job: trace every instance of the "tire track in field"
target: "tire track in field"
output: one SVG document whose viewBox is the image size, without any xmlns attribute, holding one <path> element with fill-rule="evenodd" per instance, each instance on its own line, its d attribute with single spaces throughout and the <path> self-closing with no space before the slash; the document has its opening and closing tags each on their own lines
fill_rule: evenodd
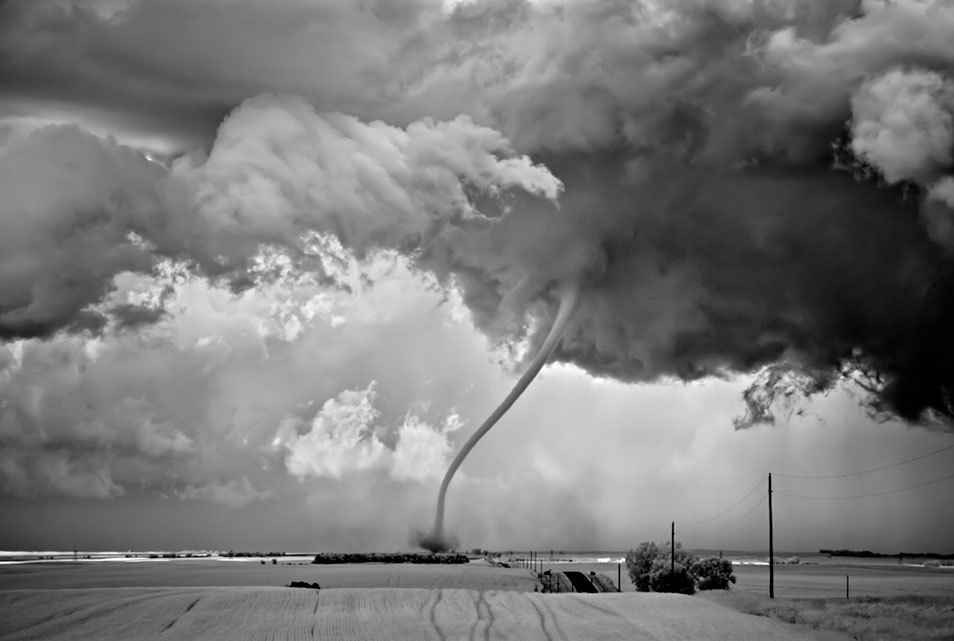
<svg viewBox="0 0 954 641">
<path fill-rule="evenodd" d="M 557 639 L 561 641 L 570 641 L 570 639 L 562 627 L 557 619 L 555 612 L 550 608 L 545 599 L 541 598 L 537 601 L 528 593 L 527 598 L 534 602 L 534 607 L 537 607 L 541 617 L 548 622 L 553 631 L 552 634 L 544 628 L 545 634 L 550 641 Z"/>
<path fill-rule="evenodd" d="M 483 597 L 480 591 L 477 595 L 477 600 L 474 605 L 475 607 L 475 621 L 468 633 L 468 641 L 476 641 L 476 631 L 480 623 L 480 602 Z"/>
<path fill-rule="evenodd" d="M 454 577 L 449 573 L 442 573 L 437 574 L 436 578 L 430 583 L 429 589 L 436 590 L 442 589 L 447 587 L 447 583 Z"/>
<path fill-rule="evenodd" d="M 43 638 L 51 633 L 45 629 L 55 625 L 74 627 L 85 623 L 98 617 L 105 617 L 124 608 L 137 605 L 150 597 L 140 595 L 136 595 L 121 599 L 108 605 L 85 603 L 56 612 L 53 616 L 49 614 L 41 619 L 34 621 L 29 621 L 17 628 L 10 628 L 2 630 L 5 639 L 9 635 L 25 634 L 31 630 L 29 638 Z M 167 594 L 157 595 L 163 597 Z"/>
<path fill-rule="evenodd" d="M 526 598 L 530 603 L 537 615 L 540 627 L 547 641 L 555 641 L 549 630 L 542 610 L 539 604 L 533 599 L 528 596 Z"/>
<path fill-rule="evenodd" d="M 480 592 L 480 602 L 482 603 L 487 614 L 487 625 L 484 631 L 484 641 L 490 641 L 490 632 L 492 627 L 496 622 L 496 617 L 493 613 L 491 605 L 487 600 L 485 592 Z"/>
<path fill-rule="evenodd" d="M 569 641 L 569 638 L 557 619 L 557 615 L 549 605 L 547 605 L 546 601 L 540 601 L 543 608 L 550 616 L 552 624 L 560 639 L 564 641 Z"/>
<path fill-rule="evenodd" d="M 443 596 L 442 591 L 438 588 L 434 600 L 429 609 L 429 620 L 437 635 L 440 641 L 447 641 L 447 638 L 437 623 L 436 618 L 436 612 L 438 605 L 442 602 Z"/>
<path fill-rule="evenodd" d="M 315 632 L 317 620 L 317 612 L 319 605 L 320 598 L 320 594 L 317 589 L 315 592 L 315 603 L 313 611 L 313 621 L 311 626 L 310 635 L 313 638 L 315 638 Z"/>
<path fill-rule="evenodd" d="M 101 605 L 80 608 L 80 611 L 87 610 L 84 614 L 68 622 L 70 626 L 74 626 L 83 624 L 96 618 L 106 618 L 113 613 L 121 610 L 127 607 L 137 605 L 137 603 L 145 600 L 145 597 L 133 597 L 135 598 L 126 599 L 119 602 L 113 603 L 107 606 Z"/>
<path fill-rule="evenodd" d="M 3 630 L 5 635 L 18 634 L 30 629 L 49 624 L 52 617 L 48 615 L 35 621 L 28 622 L 18 628 L 9 627 Z M 55 613 L 55 618 L 68 618 L 88 608 L 86 604 L 66 609 L 60 612 Z"/>
<path fill-rule="evenodd" d="M 477 641 L 478 630 L 483 622 L 487 622 L 483 635 L 483 641 L 489 641 L 489 631 L 490 627 L 496 621 L 485 598 L 485 591 L 476 592 L 477 596 L 477 600 L 475 604 L 476 618 L 475 622 L 468 635 L 469 641 Z"/>
<path fill-rule="evenodd" d="M 176 624 L 180 619 L 183 616 L 192 610 L 202 597 L 198 597 L 190 603 L 180 615 L 178 615 L 165 625 L 162 632 L 166 632 Z"/>
</svg>

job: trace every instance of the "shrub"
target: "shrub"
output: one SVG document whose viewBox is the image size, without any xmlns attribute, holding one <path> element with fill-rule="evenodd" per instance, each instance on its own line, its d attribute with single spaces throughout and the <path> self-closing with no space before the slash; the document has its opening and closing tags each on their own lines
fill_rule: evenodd
<svg viewBox="0 0 954 641">
<path fill-rule="evenodd" d="M 649 585 L 651 590 L 655 592 L 665 592 L 687 594 L 694 594 L 696 590 L 694 578 L 691 574 L 688 567 L 682 563 L 677 562 L 673 568 L 670 558 L 663 559 L 657 558 L 654 562 L 649 574 Z"/>
<path fill-rule="evenodd" d="M 654 542 L 649 541 L 640 543 L 636 550 L 631 550 L 627 553 L 626 560 L 627 572 L 637 591 L 645 592 L 650 590 L 649 576 L 653 563 L 659 553 L 659 546 Z"/>
<path fill-rule="evenodd" d="M 682 548 L 680 543 L 676 542 L 675 557 L 675 572 L 672 571 L 672 549 L 669 544 L 658 545 L 653 542 L 643 542 L 634 550 L 630 550 L 626 557 L 627 571 L 637 591 L 677 592 L 691 594 L 695 592 L 695 581 L 689 570 L 697 559 L 692 553 Z"/>
<path fill-rule="evenodd" d="M 729 589 L 731 583 L 736 582 L 731 562 L 727 559 L 712 557 L 697 560 L 690 568 L 690 573 L 695 579 L 699 590 Z"/>
</svg>

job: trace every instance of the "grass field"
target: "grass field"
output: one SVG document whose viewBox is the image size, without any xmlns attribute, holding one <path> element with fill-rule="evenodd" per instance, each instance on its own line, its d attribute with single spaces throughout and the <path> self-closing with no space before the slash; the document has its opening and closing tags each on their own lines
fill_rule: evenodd
<svg viewBox="0 0 954 641">
<path fill-rule="evenodd" d="M 374 639 L 425 641 L 512 639 L 551 641 L 576 639 L 588 641 L 610 640 L 649 641 L 696 639 L 743 641 L 802 641 L 824 637 L 807 635 L 802 629 L 769 618 L 746 615 L 700 598 L 663 594 L 549 595 L 503 591 L 392 589 L 354 589 L 314 590 L 265 587 L 235 587 L 227 588 L 122 588 L 71 590 L 16 590 L 0 592 L 0 638 L 10 641 L 33 639 L 62 640 L 225 639 L 239 641 L 246 639 L 321 639 L 347 641 Z"/>
<path fill-rule="evenodd" d="M 898 596 L 880 597 L 795 599 L 782 597 L 771 600 L 766 596 L 749 592 L 707 593 L 704 598 L 733 608 L 740 612 L 797 624 L 813 629 L 843 633 L 858 641 L 918 640 L 937 641 L 954 639 L 954 598 L 935 596 Z"/>
</svg>

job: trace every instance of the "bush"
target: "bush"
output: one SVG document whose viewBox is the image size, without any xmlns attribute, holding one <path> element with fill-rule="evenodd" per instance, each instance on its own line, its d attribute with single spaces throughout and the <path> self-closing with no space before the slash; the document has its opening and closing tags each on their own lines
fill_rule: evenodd
<svg viewBox="0 0 954 641">
<path fill-rule="evenodd" d="M 697 559 L 694 554 L 682 548 L 680 543 L 676 542 L 675 557 L 675 573 L 672 572 L 672 549 L 669 544 L 658 545 L 653 542 L 643 542 L 634 550 L 630 550 L 626 557 L 627 571 L 637 591 L 676 592 L 690 594 L 695 592 L 695 582 L 689 570 Z"/>
<path fill-rule="evenodd" d="M 627 572 L 637 591 L 673 592 L 687 594 L 693 594 L 696 590 L 729 589 L 730 584 L 735 582 L 731 560 L 714 557 L 700 559 L 691 552 L 682 548 L 681 544 L 677 542 L 675 550 L 675 567 L 673 568 L 672 549 L 669 544 L 657 544 L 653 542 L 643 542 L 634 550 L 630 550 L 626 557 Z"/>
<path fill-rule="evenodd" d="M 637 591 L 646 592 L 650 590 L 649 576 L 653 563 L 659 554 L 660 550 L 656 543 L 648 541 L 640 543 L 636 549 L 628 552 L 625 560 L 628 574 Z"/>
<path fill-rule="evenodd" d="M 733 574 L 732 564 L 730 560 L 714 557 L 697 560 L 690 568 L 690 572 L 695 579 L 699 590 L 729 589 L 731 583 L 736 583 L 736 578 Z"/>
<path fill-rule="evenodd" d="M 682 563 L 677 562 L 673 568 L 670 558 L 663 559 L 657 558 L 654 562 L 649 574 L 649 581 L 650 589 L 655 592 L 662 592 L 688 594 L 694 594 L 696 590 L 694 577 L 690 573 L 689 568 Z"/>
</svg>

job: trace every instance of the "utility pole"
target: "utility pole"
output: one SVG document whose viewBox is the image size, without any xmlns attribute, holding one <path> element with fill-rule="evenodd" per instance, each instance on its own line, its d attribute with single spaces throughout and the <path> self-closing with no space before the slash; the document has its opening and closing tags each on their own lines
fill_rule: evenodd
<svg viewBox="0 0 954 641">
<path fill-rule="evenodd" d="M 674 582 L 675 570 L 675 522 L 673 521 L 671 525 L 671 577 Z"/>
<path fill-rule="evenodd" d="M 769 531 L 769 593 L 770 599 L 774 599 L 774 541 L 773 530 L 772 481 L 772 474 L 768 473 L 768 509 Z"/>
</svg>

